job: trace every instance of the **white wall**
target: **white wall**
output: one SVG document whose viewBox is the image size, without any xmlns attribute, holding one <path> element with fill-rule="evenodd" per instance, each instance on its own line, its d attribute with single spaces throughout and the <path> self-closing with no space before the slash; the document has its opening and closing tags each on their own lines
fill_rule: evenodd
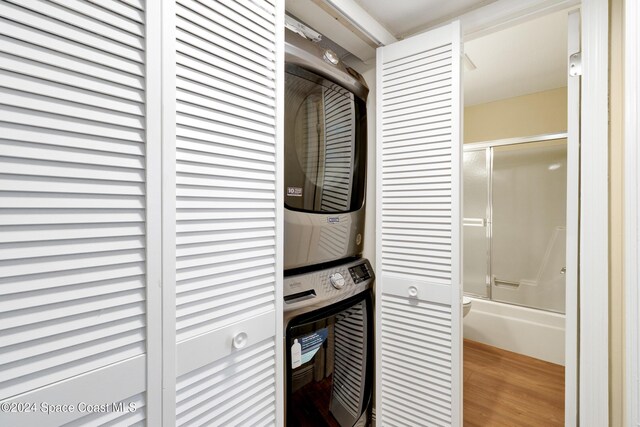
<svg viewBox="0 0 640 427">
<path fill-rule="evenodd" d="M 375 117 L 376 107 L 375 100 L 376 96 L 375 89 L 376 76 L 375 69 L 375 60 L 368 61 L 371 63 L 365 63 L 354 57 L 346 57 L 345 64 L 357 71 L 363 76 L 369 88 L 369 94 L 367 100 L 367 130 L 368 140 L 366 198 L 366 218 L 364 238 L 363 257 L 368 258 L 375 270 L 376 250 L 375 234 L 376 218 L 375 212 L 376 200 L 375 194 L 376 184 L 376 152 Z"/>
<path fill-rule="evenodd" d="M 376 95 L 375 90 L 375 81 L 376 79 L 375 66 L 370 66 L 370 68 L 362 74 L 368 85 L 370 90 L 367 102 L 367 108 L 368 120 L 367 124 L 368 146 L 368 152 L 367 156 L 368 166 L 366 194 L 366 217 L 364 241 L 363 256 L 369 260 L 375 270 L 376 248 L 375 236 L 376 222 L 376 216 L 375 212 L 376 200 L 376 153 L 375 116 L 376 108 L 375 99 Z"/>
</svg>

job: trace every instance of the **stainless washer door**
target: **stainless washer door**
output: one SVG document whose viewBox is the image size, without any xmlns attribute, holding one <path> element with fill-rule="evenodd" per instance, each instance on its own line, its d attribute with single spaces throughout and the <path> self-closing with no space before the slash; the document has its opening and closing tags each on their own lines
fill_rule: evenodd
<svg viewBox="0 0 640 427">
<path fill-rule="evenodd" d="M 372 327 L 372 304 L 371 291 L 366 291 L 344 301 L 293 319 L 288 324 L 285 340 L 287 384 L 287 426 L 306 427 L 326 426 L 337 427 L 353 427 L 368 409 L 371 400 L 373 344 Z"/>
</svg>

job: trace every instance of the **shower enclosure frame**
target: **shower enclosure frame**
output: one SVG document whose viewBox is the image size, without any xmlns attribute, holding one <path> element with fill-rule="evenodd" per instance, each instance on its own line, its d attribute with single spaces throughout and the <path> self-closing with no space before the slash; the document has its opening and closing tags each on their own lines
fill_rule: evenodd
<svg viewBox="0 0 640 427">
<path fill-rule="evenodd" d="M 488 200 L 484 223 L 486 224 L 486 254 L 487 264 L 486 269 L 487 273 L 485 282 L 486 292 L 484 296 L 473 294 L 470 295 L 498 303 L 527 307 L 532 309 L 552 312 L 557 314 L 557 311 L 551 310 L 544 308 L 534 307 L 509 301 L 495 301 L 492 296 L 494 280 L 492 273 L 493 231 L 493 159 L 493 152 L 492 148 L 503 146 L 507 146 L 556 140 L 563 139 L 567 139 L 568 144 L 568 132 L 562 132 L 560 133 L 551 133 L 524 137 L 520 137 L 476 142 L 464 144 L 463 149 L 464 153 L 478 151 L 488 151 L 486 158 L 487 184 L 487 196 Z M 470 225 L 463 218 L 463 225 Z M 560 314 L 566 314 L 566 311 Z"/>
</svg>

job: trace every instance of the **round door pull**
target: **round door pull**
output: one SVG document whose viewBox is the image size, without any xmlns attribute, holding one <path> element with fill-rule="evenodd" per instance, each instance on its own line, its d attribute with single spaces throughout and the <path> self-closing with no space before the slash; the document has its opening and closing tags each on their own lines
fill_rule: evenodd
<svg viewBox="0 0 640 427">
<path fill-rule="evenodd" d="M 246 346 L 246 345 L 248 341 L 248 336 L 245 332 L 241 332 L 236 334 L 233 338 L 232 344 L 235 349 L 240 349 Z"/>
<path fill-rule="evenodd" d="M 408 293 L 410 297 L 417 297 L 418 293 L 418 291 L 417 287 L 413 286 L 410 286 L 408 289 Z"/>
</svg>

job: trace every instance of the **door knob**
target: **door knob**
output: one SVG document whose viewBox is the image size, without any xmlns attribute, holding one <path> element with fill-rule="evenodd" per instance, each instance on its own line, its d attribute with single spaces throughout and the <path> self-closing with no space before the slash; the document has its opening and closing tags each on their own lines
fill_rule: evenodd
<svg viewBox="0 0 640 427">
<path fill-rule="evenodd" d="M 408 289 L 408 293 L 410 297 L 417 297 L 418 293 L 418 291 L 417 287 L 413 286 L 410 286 Z"/>
</svg>

